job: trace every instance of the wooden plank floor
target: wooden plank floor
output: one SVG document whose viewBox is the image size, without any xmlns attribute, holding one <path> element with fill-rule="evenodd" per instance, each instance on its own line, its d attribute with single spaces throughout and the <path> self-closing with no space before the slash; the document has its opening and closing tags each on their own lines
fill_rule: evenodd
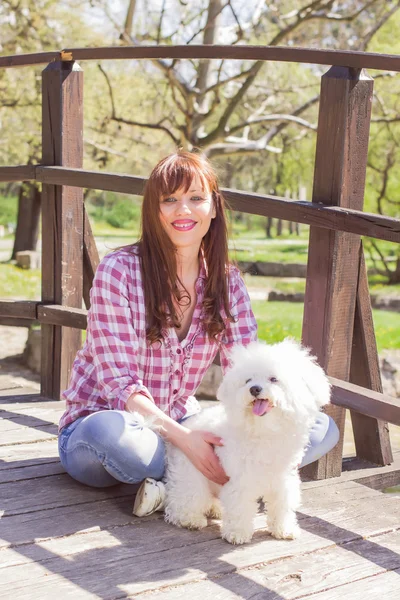
<svg viewBox="0 0 400 600">
<path fill-rule="evenodd" d="M 62 402 L 36 401 L 27 390 L 14 387 L 0 392 L 0 599 L 89 599 L 150 598 L 154 600 L 223 600 L 237 598 L 264 600 L 311 598 L 315 600 L 362 599 L 382 597 L 386 600 L 400 599 L 400 496 L 382 493 L 374 486 L 400 484 L 400 456 L 390 467 L 357 469 L 357 464 L 350 463 L 340 479 L 303 483 L 303 505 L 299 515 L 302 533 L 297 541 L 276 541 L 264 531 L 265 515 L 260 513 L 256 520 L 257 531 L 251 544 L 235 548 L 220 539 L 218 521 L 213 521 L 201 533 L 181 530 L 165 524 L 160 513 L 141 519 L 132 516 L 131 511 L 135 489 L 125 484 L 106 490 L 90 489 L 75 482 L 64 473 L 57 456 L 56 424 L 63 409 Z M 380 473 L 382 484 L 376 483 Z M 19 395 L 11 400 L 9 394 Z"/>
</svg>

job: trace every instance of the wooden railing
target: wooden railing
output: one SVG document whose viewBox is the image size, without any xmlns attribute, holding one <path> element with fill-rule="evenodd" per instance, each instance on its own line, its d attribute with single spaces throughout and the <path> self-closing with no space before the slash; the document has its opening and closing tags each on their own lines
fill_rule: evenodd
<svg viewBox="0 0 400 600">
<path fill-rule="evenodd" d="M 387 422 L 400 425 L 400 401 L 382 394 L 382 388 L 361 235 L 400 243 L 400 220 L 363 212 L 364 193 L 373 81 L 362 69 L 367 68 L 400 71 L 400 57 L 358 52 L 344 52 L 296 48 L 229 46 L 139 47 L 76 49 L 27 55 L 0 57 L 0 68 L 49 63 L 43 72 L 43 157 L 41 165 L 0 167 L 0 181 L 35 180 L 42 183 L 42 301 L 0 301 L 0 316 L 16 319 L 37 320 L 42 326 L 41 394 L 56 399 L 67 385 L 72 362 L 80 345 L 80 330 L 86 328 L 86 311 L 82 309 L 82 301 L 89 308 L 89 291 L 99 259 L 83 200 L 83 187 L 141 195 L 145 179 L 127 175 L 82 170 L 83 151 L 83 73 L 75 60 L 189 58 L 291 61 L 333 66 L 322 77 L 314 181 L 312 202 L 302 202 L 234 190 L 223 190 L 233 209 L 311 225 L 302 339 L 314 352 L 333 383 L 332 406 L 327 409 L 339 425 L 342 439 L 333 451 L 306 469 L 308 475 L 317 479 L 341 474 L 345 409 L 350 408 L 357 456 L 380 465 L 392 462 Z"/>
</svg>

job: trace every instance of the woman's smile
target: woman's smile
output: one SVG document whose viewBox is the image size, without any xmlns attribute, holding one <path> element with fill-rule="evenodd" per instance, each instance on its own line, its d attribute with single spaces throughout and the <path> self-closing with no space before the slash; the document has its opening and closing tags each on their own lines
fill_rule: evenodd
<svg viewBox="0 0 400 600">
<path fill-rule="evenodd" d="M 173 222 L 172 221 L 172 225 L 176 230 L 181 231 L 188 231 L 193 229 L 197 223 L 197 222 L 193 220 L 186 219 L 184 220 L 177 220 Z"/>
</svg>

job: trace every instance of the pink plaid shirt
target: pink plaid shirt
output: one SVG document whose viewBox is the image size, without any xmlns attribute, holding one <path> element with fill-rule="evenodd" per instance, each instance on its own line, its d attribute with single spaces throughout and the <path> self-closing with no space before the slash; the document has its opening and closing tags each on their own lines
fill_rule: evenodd
<svg viewBox="0 0 400 600">
<path fill-rule="evenodd" d="M 236 321 L 226 323 L 227 330 L 218 342 L 209 340 L 207 334 L 203 331 L 201 319 L 205 279 L 204 265 L 196 282 L 197 301 L 189 331 L 185 339 L 179 343 L 175 328 L 165 329 L 163 343 L 147 345 L 144 296 L 137 248 L 133 246 L 130 251 L 120 249 L 106 256 L 101 262 L 97 270 L 91 291 L 91 307 L 88 313 L 87 337 L 83 347 L 77 354 L 73 366 L 69 388 L 64 392 L 63 397 L 66 401 L 66 409 L 60 421 L 60 430 L 78 418 L 102 410 L 124 410 L 127 399 L 134 393 L 140 392 L 152 399 L 161 410 L 175 420 L 199 411 L 199 404 L 193 395 L 219 350 L 223 372 L 229 364 L 228 351 L 235 343 L 247 344 L 257 338 L 257 327 L 246 288 L 238 269 L 230 267 L 229 286 L 230 310 Z"/>
</svg>

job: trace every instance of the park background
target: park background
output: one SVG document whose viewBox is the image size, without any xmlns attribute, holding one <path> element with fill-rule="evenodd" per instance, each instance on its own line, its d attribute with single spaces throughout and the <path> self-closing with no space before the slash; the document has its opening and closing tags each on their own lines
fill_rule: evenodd
<svg viewBox="0 0 400 600">
<path fill-rule="evenodd" d="M 85 78 L 84 103 L 84 168 L 147 176 L 157 160 L 177 148 L 204 150 L 218 170 L 221 186 L 311 201 L 317 124 L 320 77 L 327 69 L 321 66 L 249 61 L 146 60 L 82 63 Z M 0 7 L 0 56 L 77 47 L 154 44 L 241 44 L 295 46 L 400 54 L 400 3 L 383 0 L 346 1 L 174 0 L 2 0 Z M 16 299 L 40 299 L 40 204 L 40 183 L 0 184 L 0 297 Z M 364 211 L 400 217 L 400 78 L 397 73 L 369 71 L 369 75 L 375 79 Z M 41 67 L 1 70 L 0 75 L 0 165 L 41 163 Z M 386 393 L 400 396 L 400 246 L 387 242 L 364 239 L 369 282 L 374 306 L 373 316 Z M 230 258 L 248 267 L 250 263 L 266 263 L 307 265 L 308 228 L 258 216 L 230 213 Z M 261 338 L 271 343 L 290 335 L 300 340 L 305 280 L 301 267 L 297 277 L 283 277 L 279 270 L 274 277 L 245 274 Z M 85 189 L 85 200 L 100 255 L 135 240 L 139 233 L 141 197 Z M 1 328 L 0 372 L 31 377 L 16 354 L 22 353 L 27 335 L 26 328 L 5 327 Z M 16 261 L 18 251 L 33 251 L 29 269 L 22 269 Z"/>
</svg>

